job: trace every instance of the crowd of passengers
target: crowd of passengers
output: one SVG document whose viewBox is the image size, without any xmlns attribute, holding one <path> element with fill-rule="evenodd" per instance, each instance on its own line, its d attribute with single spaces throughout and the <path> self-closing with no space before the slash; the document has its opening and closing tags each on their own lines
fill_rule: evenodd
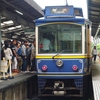
<svg viewBox="0 0 100 100">
<path fill-rule="evenodd" d="M 36 68 L 35 63 L 35 41 L 34 39 L 32 43 L 30 43 L 27 41 L 23 41 L 23 42 L 15 40 L 5 40 L 3 45 L 3 43 L 1 43 L 1 48 L 2 46 L 1 51 L 1 60 L 5 59 L 4 58 L 8 61 L 11 60 L 11 62 L 12 72 L 16 73 L 23 72 L 23 73 L 26 72 L 30 72 L 34 73 L 36 69 L 35 66 Z M 8 66 L 8 72 L 6 73 L 9 73 L 9 68 Z"/>
</svg>

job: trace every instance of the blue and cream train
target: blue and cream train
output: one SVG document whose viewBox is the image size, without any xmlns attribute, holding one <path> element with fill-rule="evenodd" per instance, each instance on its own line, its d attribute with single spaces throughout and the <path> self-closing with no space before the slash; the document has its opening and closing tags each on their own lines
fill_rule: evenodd
<svg viewBox="0 0 100 100">
<path fill-rule="evenodd" d="M 36 64 L 37 68 L 38 86 L 38 95 L 41 97 L 50 96 L 77 97 L 83 97 L 87 95 L 87 91 L 89 87 L 92 82 L 91 77 L 91 22 L 83 17 L 82 9 L 80 8 L 75 8 L 72 6 L 65 5 L 67 6 L 49 6 L 45 7 L 44 14 L 44 18 L 41 18 L 35 21 L 36 23 L 36 50 Z M 44 33 L 46 37 L 50 42 L 50 47 L 48 50 L 44 49 L 49 43 L 45 41 L 44 45 L 41 41 L 43 40 L 43 37 Z"/>
</svg>

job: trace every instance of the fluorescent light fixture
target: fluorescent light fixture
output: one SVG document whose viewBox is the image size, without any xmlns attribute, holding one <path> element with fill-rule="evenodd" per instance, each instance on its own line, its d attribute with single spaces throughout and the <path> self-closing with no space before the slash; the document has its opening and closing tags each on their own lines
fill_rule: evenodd
<svg viewBox="0 0 100 100">
<path fill-rule="evenodd" d="M 6 19 L 6 17 L 1 17 L 1 19 Z"/>
<path fill-rule="evenodd" d="M 99 29 L 100 25 L 100 23 L 98 27 Z"/>
<path fill-rule="evenodd" d="M 8 28 L 8 30 L 12 30 L 16 28 L 15 27 L 12 27 Z"/>
<path fill-rule="evenodd" d="M 19 26 L 15 26 L 15 28 L 21 28 L 21 25 L 17 25 Z"/>
<path fill-rule="evenodd" d="M 4 32 L 9 30 L 5 29 L 1 29 L 1 31 L 5 31 Z"/>
<path fill-rule="evenodd" d="M 13 22 L 14 21 L 11 20 L 3 22 L 3 24 L 12 24 Z"/>
<path fill-rule="evenodd" d="M 6 24 L 1 23 L 1 27 L 2 26 Z"/>
<path fill-rule="evenodd" d="M 23 15 L 23 13 L 17 10 L 15 10 L 18 14 Z"/>
<path fill-rule="evenodd" d="M 11 37 L 13 38 L 17 38 L 19 36 L 16 35 L 14 36 Z"/>
<path fill-rule="evenodd" d="M 25 39 L 27 38 L 23 38 L 21 39 Z"/>
</svg>

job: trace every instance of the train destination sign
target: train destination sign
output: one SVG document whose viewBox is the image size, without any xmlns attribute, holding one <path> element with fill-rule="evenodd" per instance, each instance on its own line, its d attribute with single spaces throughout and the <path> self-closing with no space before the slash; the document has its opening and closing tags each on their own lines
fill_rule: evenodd
<svg viewBox="0 0 100 100">
<path fill-rule="evenodd" d="M 69 13 L 69 8 L 65 7 L 61 8 L 51 8 L 51 13 L 54 14 L 65 14 Z"/>
<path fill-rule="evenodd" d="M 46 18 L 55 17 L 74 17 L 74 7 L 72 6 L 47 6 L 45 9 L 45 16 Z"/>
</svg>

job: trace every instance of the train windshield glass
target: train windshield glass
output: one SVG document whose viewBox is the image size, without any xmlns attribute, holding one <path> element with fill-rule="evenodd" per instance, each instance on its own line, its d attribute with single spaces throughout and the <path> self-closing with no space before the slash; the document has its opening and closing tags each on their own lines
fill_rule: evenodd
<svg viewBox="0 0 100 100">
<path fill-rule="evenodd" d="M 66 53 L 70 54 L 68 53 L 82 53 L 82 26 L 77 25 L 73 24 L 68 24 L 58 23 L 56 24 L 48 24 L 41 26 L 38 27 L 38 47 L 39 47 L 38 51 L 39 55 L 41 53 L 50 53 L 50 54 L 54 53 L 58 53 L 62 52 L 62 54 Z"/>
</svg>

